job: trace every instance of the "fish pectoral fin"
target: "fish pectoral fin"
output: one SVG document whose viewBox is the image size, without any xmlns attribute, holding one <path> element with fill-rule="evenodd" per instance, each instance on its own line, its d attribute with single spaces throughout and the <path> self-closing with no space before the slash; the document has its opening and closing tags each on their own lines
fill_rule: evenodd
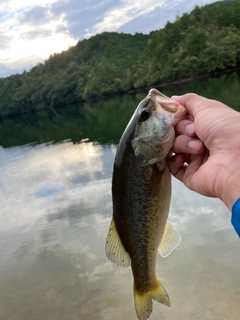
<svg viewBox="0 0 240 320">
<path fill-rule="evenodd" d="M 131 263 L 131 261 L 130 257 L 128 253 L 125 249 L 118 234 L 115 224 L 114 219 L 113 217 L 112 219 L 107 237 L 105 249 L 106 255 L 110 261 L 118 265 L 119 266 L 126 268 L 130 267 Z"/>
<path fill-rule="evenodd" d="M 165 229 L 162 240 L 158 249 L 159 254 L 163 257 L 167 257 L 179 244 L 181 242 L 181 238 L 179 234 L 175 231 L 174 227 L 167 221 Z"/>
</svg>

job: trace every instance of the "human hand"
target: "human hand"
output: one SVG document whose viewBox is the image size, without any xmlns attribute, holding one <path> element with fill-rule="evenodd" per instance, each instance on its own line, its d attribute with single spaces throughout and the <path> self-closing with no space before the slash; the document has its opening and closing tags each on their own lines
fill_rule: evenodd
<svg viewBox="0 0 240 320">
<path fill-rule="evenodd" d="M 206 196 L 217 197 L 221 199 L 227 206 L 231 210 L 233 204 L 240 196 L 240 113 L 237 112 L 220 102 L 202 97 L 195 94 L 188 94 L 181 96 L 173 96 L 172 98 L 188 109 L 190 117 L 179 122 L 175 129 L 176 133 L 176 138 L 172 151 L 176 154 L 169 159 L 169 167 L 173 175 L 185 184 L 189 189 Z"/>
</svg>

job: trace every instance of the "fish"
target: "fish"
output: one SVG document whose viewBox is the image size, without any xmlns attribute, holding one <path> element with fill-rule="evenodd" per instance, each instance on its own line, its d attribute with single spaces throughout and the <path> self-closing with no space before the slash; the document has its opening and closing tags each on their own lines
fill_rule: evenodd
<svg viewBox="0 0 240 320">
<path fill-rule="evenodd" d="M 157 251 L 163 257 L 168 256 L 180 243 L 181 238 L 174 228 L 168 221 L 171 196 L 171 175 L 167 163 L 167 159 L 170 155 L 175 138 L 174 126 L 187 116 L 187 110 L 177 102 L 169 98 L 153 87 L 137 107 L 121 137 L 115 156 L 112 179 L 112 196 L 113 214 L 106 240 L 105 251 L 108 259 L 119 266 L 132 269 L 134 300 L 136 313 L 139 320 L 145 320 L 149 318 L 152 311 L 152 299 L 170 307 L 170 300 L 168 294 L 156 274 Z"/>
</svg>

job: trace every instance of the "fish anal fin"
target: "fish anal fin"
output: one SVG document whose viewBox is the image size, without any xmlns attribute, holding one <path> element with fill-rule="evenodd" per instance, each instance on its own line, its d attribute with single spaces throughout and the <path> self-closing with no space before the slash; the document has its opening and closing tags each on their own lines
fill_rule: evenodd
<svg viewBox="0 0 240 320">
<path fill-rule="evenodd" d="M 134 295 L 135 309 L 139 320 L 145 320 L 149 318 L 152 312 L 152 299 L 157 301 L 167 306 L 170 306 L 170 300 L 168 295 L 166 291 L 162 285 L 161 284 L 158 278 L 156 278 L 156 285 L 151 289 L 147 291 L 143 292 L 141 292 L 134 287 Z"/>
<path fill-rule="evenodd" d="M 159 254 L 163 257 L 167 257 L 179 244 L 181 242 L 181 238 L 179 234 L 175 231 L 174 227 L 167 221 L 163 237 L 159 246 L 158 250 Z"/>
<path fill-rule="evenodd" d="M 116 264 L 121 267 L 128 268 L 131 264 L 131 260 L 129 255 L 122 244 L 121 240 L 119 236 L 115 225 L 114 218 L 112 218 L 112 219 L 107 236 L 105 249 L 106 255 L 110 261 Z"/>
</svg>

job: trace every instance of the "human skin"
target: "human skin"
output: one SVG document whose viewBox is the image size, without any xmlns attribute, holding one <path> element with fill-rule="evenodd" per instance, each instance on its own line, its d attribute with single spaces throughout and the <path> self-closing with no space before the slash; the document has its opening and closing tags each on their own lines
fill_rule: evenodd
<svg viewBox="0 0 240 320">
<path fill-rule="evenodd" d="M 181 96 L 174 96 L 171 98 L 187 108 L 189 114 L 189 118 L 179 122 L 175 129 L 176 133 L 176 138 L 172 150 L 175 154 L 169 160 L 169 167 L 173 175 L 182 182 L 190 189 L 205 196 L 220 198 L 230 210 L 235 201 L 240 197 L 240 113 L 232 109 L 219 101 L 208 99 L 193 93 L 189 93 Z"/>
</svg>

